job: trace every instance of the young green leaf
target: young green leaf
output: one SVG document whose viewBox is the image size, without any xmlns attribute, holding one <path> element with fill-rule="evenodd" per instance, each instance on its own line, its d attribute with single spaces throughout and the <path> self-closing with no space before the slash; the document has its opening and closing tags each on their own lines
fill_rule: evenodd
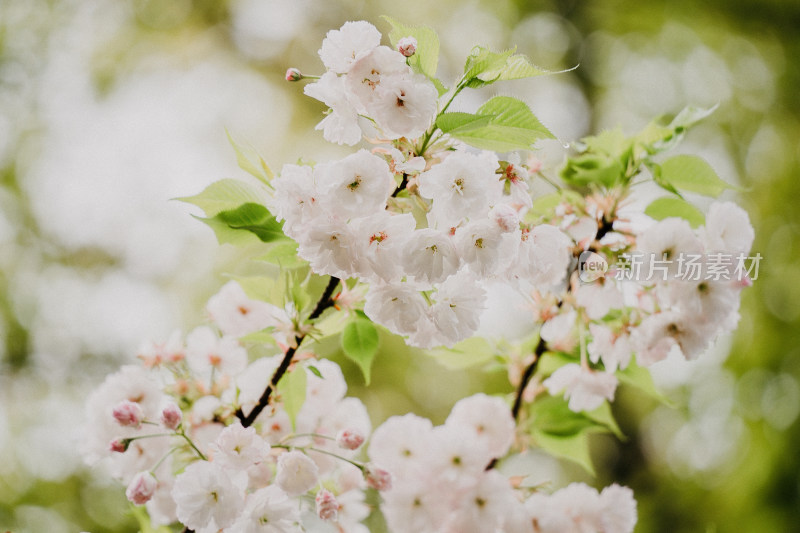
<svg viewBox="0 0 800 533">
<path fill-rule="evenodd" d="M 562 397 L 543 396 L 536 399 L 529 408 L 529 422 L 535 431 L 557 436 L 572 436 L 598 424 L 584 414 L 574 412 L 569 409 L 568 404 Z"/>
<path fill-rule="evenodd" d="M 212 229 L 216 237 L 219 244 L 229 244 L 243 247 L 262 242 L 255 234 L 237 229 L 232 228 L 227 224 L 215 217 L 209 218 L 195 217 L 193 217 L 202 222 Z"/>
<path fill-rule="evenodd" d="M 466 122 L 462 126 L 449 130 L 450 135 L 475 147 L 502 152 L 532 149 L 535 142 L 541 139 L 555 138 L 551 132 L 542 124 L 525 103 L 515 98 L 503 96 L 498 96 L 491 99 L 478 109 L 477 116 L 490 117 L 489 122 L 482 122 L 477 119 L 471 120 L 460 115 L 453 118 Z"/>
<path fill-rule="evenodd" d="M 686 201 L 679 198 L 669 197 L 663 197 L 655 200 L 646 207 L 645 214 L 656 220 L 661 220 L 671 217 L 678 217 L 687 220 L 693 228 L 703 225 L 705 221 L 703 213 L 694 206 Z"/>
<path fill-rule="evenodd" d="M 248 334 L 239 338 L 243 343 L 265 344 L 277 346 L 277 342 L 274 336 L 275 327 L 268 327 L 268 328 Z"/>
<path fill-rule="evenodd" d="M 296 430 L 296 418 L 302 407 L 305 402 L 307 385 L 307 376 L 304 367 L 298 365 L 291 371 L 286 373 L 277 384 L 277 390 L 281 398 L 284 409 L 289 417 L 292 425 L 293 430 Z"/>
<path fill-rule="evenodd" d="M 661 165 L 661 179 L 680 190 L 698 193 L 710 197 L 716 197 L 726 189 L 732 186 L 720 179 L 714 170 L 706 161 L 699 157 L 691 155 L 678 155 L 664 161 Z"/>
<path fill-rule="evenodd" d="M 509 58 L 513 55 L 514 49 L 501 52 L 493 52 L 486 47 L 476 46 L 467 58 L 465 65 L 463 78 L 466 82 L 466 86 L 476 88 L 492 83 L 497 80 L 485 77 L 482 78 L 479 76 L 485 72 L 499 72 L 504 68 Z"/>
<path fill-rule="evenodd" d="M 290 240 L 277 242 L 273 245 L 266 254 L 255 258 L 255 260 L 268 262 L 280 266 L 281 268 L 290 269 L 305 267 L 308 263 L 297 255 L 298 244 Z"/>
<path fill-rule="evenodd" d="M 625 439 L 625 435 L 623 434 L 614 417 L 608 402 L 603 402 L 599 408 L 589 412 L 585 412 L 585 415 L 593 421 L 607 429 L 620 439 Z"/>
<path fill-rule="evenodd" d="M 478 115 L 461 112 L 449 112 L 439 116 L 436 121 L 436 125 L 444 134 L 460 128 L 473 128 L 487 125 L 493 118 L 493 116 L 487 115 Z"/>
<path fill-rule="evenodd" d="M 506 62 L 501 69 L 488 68 L 477 76 L 484 81 L 493 80 L 499 81 L 504 80 L 510 80 L 527 78 L 551 73 L 551 72 L 536 66 L 531 63 L 526 56 L 519 54 L 514 54 L 507 58 Z"/>
<path fill-rule="evenodd" d="M 379 340 L 379 335 L 376 327 L 371 321 L 360 318 L 356 318 L 348 323 L 345 327 L 341 339 L 341 345 L 345 356 L 357 364 L 361 370 L 364 376 L 367 386 L 370 382 L 371 372 L 371 365 L 378 350 Z"/>
<path fill-rule="evenodd" d="M 200 193 L 194 196 L 177 198 L 177 200 L 195 205 L 201 208 L 207 217 L 213 217 L 223 211 L 234 209 L 245 203 L 254 203 L 263 204 L 268 199 L 263 188 L 249 184 L 243 181 L 232 179 L 224 179 L 213 183 Z"/>
<path fill-rule="evenodd" d="M 497 96 L 490 99 L 482 106 L 478 110 L 478 115 L 489 115 L 493 116 L 491 123 L 509 128 L 514 128 L 524 130 L 536 136 L 536 139 L 545 138 L 555 139 L 555 137 L 538 119 L 531 111 L 526 103 L 516 98 L 505 96 Z"/>
<path fill-rule="evenodd" d="M 274 173 L 260 156 L 254 149 L 243 147 L 234 141 L 230 134 L 226 129 L 226 134 L 230 143 L 234 149 L 239 167 L 252 175 L 267 185 L 274 177 Z"/>
<path fill-rule="evenodd" d="M 489 342 L 485 338 L 476 336 L 457 343 L 453 348 L 440 348 L 428 351 L 440 365 L 452 370 L 460 370 L 488 363 L 494 358 L 495 351 Z"/>
<path fill-rule="evenodd" d="M 230 228 L 234 230 L 242 230 L 250 232 L 254 234 L 263 242 L 270 242 L 287 238 L 283 232 L 282 225 L 263 205 L 255 203 L 245 203 L 235 209 L 219 212 L 214 219 L 225 224 Z"/>
<path fill-rule="evenodd" d="M 537 445 L 555 457 L 567 459 L 576 463 L 582 467 L 592 476 L 596 475 L 591 458 L 589 448 L 589 434 L 585 432 L 578 433 L 573 435 L 565 436 L 553 435 L 541 432 L 535 431 L 532 434 L 534 441 Z"/>
<path fill-rule="evenodd" d="M 670 405 L 670 401 L 657 389 L 653 381 L 652 376 L 648 370 L 631 361 L 625 370 L 619 371 L 615 374 L 621 383 L 635 387 L 650 397 L 666 405 Z"/>
<path fill-rule="evenodd" d="M 313 365 L 310 365 L 306 368 L 310 371 L 317 377 L 321 379 L 325 379 L 321 373 L 317 367 Z"/>
<path fill-rule="evenodd" d="M 410 66 L 433 80 L 435 79 L 438 62 L 439 50 L 439 40 L 435 31 L 429 27 L 425 26 L 416 27 L 405 25 L 392 18 L 387 16 L 381 17 L 388 22 L 392 27 L 388 37 L 395 48 L 399 40 L 405 37 L 414 37 L 417 42 L 416 52 L 407 60 Z"/>
</svg>

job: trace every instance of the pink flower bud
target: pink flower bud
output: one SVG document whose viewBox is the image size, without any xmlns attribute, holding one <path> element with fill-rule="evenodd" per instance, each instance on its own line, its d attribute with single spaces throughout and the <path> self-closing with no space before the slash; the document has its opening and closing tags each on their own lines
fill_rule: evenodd
<svg viewBox="0 0 800 533">
<path fill-rule="evenodd" d="M 338 516 L 339 504 L 333 494 L 329 491 L 325 489 L 321 489 L 317 494 L 315 499 L 317 515 L 323 520 L 335 521 Z"/>
<path fill-rule="evenodd" d="M 175 430 L 179 427 L 182 421 L 182 413 L 178 406 L 173 403 L 168 403 L 163 409 L 161 415 L 161 422 L 167 429 Z"/>
<path fill-rule="evenodd" d="M 109 446 L 109 450 L 113 452 L 122 453 L 126 451 L 130 443 L 130 439 L 116 438 L 110 442 Z"/>
<path fill-rule="evenodd" d="M 409 57 L 415 54 L 418 45 L 417 40 L 413 37 L 408 36 L 400 39 L 397 44 L 397 49 L 404 57 Z"/>
<path fill-rule="evenodd" d="M 392 478 L 390 472 L 371 464 L 365 466 L 364 474 L 368 486 L 379 491 L 383 491 L 391 489 L 392 483 Z"/>
<path fill-rule="evenodd" d="M 304 75 L 296 68 L 288 68 L 285 74 L 286 81 L 295 82 L 303 79 Z"/>
<path fill-rule="evenodd" d="M 139 427 L 144 419 L 144 413 L 141 407 L 138 403 L 126 400 L 119 403 L 112 411 L 113 416 L 118 423 L 123 426 L 130 426 Z"/>
<path fill-rule="evenodd" d="M 150 472 L 145 471 L 137 473 L 128 486 L 126 492 L 127 499 L 133 503 L 141 506 L 151 499 L 157 487 L 158 483 L 156 479 Z"/>
<path fill-rule="evenodd" d="M 336 439 L 338 446 L 344 449 L 354 450 L 360 447 L 363 443 L 365 439 L 364 435 L 359 431 L 352 428 L 348 428 L 339 432 Z"/>
</svg>

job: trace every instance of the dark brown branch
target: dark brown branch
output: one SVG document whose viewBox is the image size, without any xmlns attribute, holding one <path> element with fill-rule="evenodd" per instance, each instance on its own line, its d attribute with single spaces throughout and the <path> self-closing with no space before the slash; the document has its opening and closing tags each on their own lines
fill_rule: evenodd
<svg viewBox="0 0 800 533">
<path fill-rule="evenodd" d="M 400 184 L 391 195 L 392 197 L 396 197 L 400 192 L 406 188 L 408 181 L 408 174 L 404 172 L 402 176 L 402 180 Z"/>
<path fill-rule="evenodd" d="M 524 392 L 527 386 L 534 374 L 538 363 L 545 350 L 545 341 L 540 337 L 537 345 L 534 351 L 534 359 L 525 370 L 520 382 L 512 409 L 512 415 L 515 420 L 518 420 L 523 398 Z"/>
<path fill-rule="evenodd" d="M 270 398 L 278 383 L 288 369 L 297 350 L 306 336 L 305 332 L 295 336 L 295 345 L 287 350 L 279 366 L 276 370 L 256 405 L 246 417 L 240 407 L 236 412 L 236 415 L 240 420 L 243 427 L 250 427 L 262 411 L 269 403 Z M 321 297 L 314 309 L 307 319 L 310 321 L 316 319 L 328 308 L 334 305 L 333 293 L 340 282 L 340 279 L 332 276 Z"/>
<path fill-rule="evenodd" d="M 521 409 L 524 391 L 535 373 L 539 361 L 545 350 L 545 341 L 540 337 L 534 352 L 534 359 L 526 368 L 522 376 L 520 384 L 519 384 L 512 409 L 512 415 L 515 421 L 518 421 L 519 413 Z M 493 469 L 497 464 L 499 458 L 493 458 L 485 468 L 486 471 Z"/>
</svg>

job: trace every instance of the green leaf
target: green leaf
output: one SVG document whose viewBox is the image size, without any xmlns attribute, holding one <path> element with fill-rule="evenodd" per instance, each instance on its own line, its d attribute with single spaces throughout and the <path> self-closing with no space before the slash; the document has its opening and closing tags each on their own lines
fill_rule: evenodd
<svg viewBox="0 0 800 533">
<path fill-rule="evenodd" d="M 405 37 L 414 37 L 417 42 L 417 46 L 415 54 L 408 58 L 408 64 L 417 71 L 422 73 L 432 80 L 435 79 L 438 62 L 439 50 L 439 40 L 435 31 L 429 27 L 425 26 L 414 27 L 405 25 L 390 17 L 386 16 L 382 16 L 392 27 L 388 37 L 395 48 L 399 40 Z"/>
<path fill-rule="evenodd" d="M 371 321 L 360 318 L 356 318 L 348 323 L 345 327 L 341 339 L 341 345 L 344 353 L 347 357 L 358 365 L 364 376 L 366 384 L 369 385 L 371 373 L 371 366 L 378 349 L 379 341 L 379 337 L 377 329 Z"/>
<path fill-rule="evenodd" d="M 445 113 L 439 116 L 436 121 L 436 125 L 443 133 L 447 133 L 458 128 L 475 127 L 483 126 L 487 124 L 492 120 L 493 116 L 484 116 L 461 112 Z"/>
<path fill-rule="evenodd" d="M 254 203 L 263 204 L 267 199 L 265 192 L 262 188 L 254 186 L 242 181 L 233 179 L 224 179 L 213 183 L 200 193 L 194 196 L 177 198 L 177 200 L 195 205 L 201 208 L 207 217 L 213 217 L 223 211 L 234 209 L 245 203 Z"/>
<path fill-rule="evenodd" d="M 500 52 L 494 52 L 484 47 L 478 46 L 472 50 L 465 63 L 464 74 L 465 86 L 472 88 L 478 88 L 498 81 L 519 79 L 554 73 L 531 64 L 527 57 L 521 54 L 514 54 L 515 49 L 511 49 Z"/>
<path fill-rule="evenodd" d="M 245 203 L 234 209 L 219 212 L 213 219 L 226 225 L 233 230 L 241 230 L 253 233 L 257 238 L 263 242 L 270 242 L 287 238 L 283 232 L 282 225 L 264 206 L 256 203 Z"/>
<path fill-rule="evenodd" d="M 706 109 L 688 106 L 679 112 L 669 125 L 669 127 L 674 129 L 678 133 L 682 133 L 682 131 L 690 127 L 709 116 L 718 108 L 719 104 L 717 104 L 710 108 Z"/>
<path fill-rule="evenodd" d="M 458 116 L 455 120 L 463 120 L 465 124 L 449 131 L 450 135 L 476 147 L 489 150 L 504 152 L 523 149 L 527 150 L 532 149 L 535 142 L 541 139 L 556 137 L 543 125 L 524 102 L 515 98 L 503 96 L 498 96 L 491 99 L 479 108 L 476 116 L 491 117 L 488 122 L 482 122 L 477 119 L 468 122 L 466 117 Z"/>
<path fill-rule="evenodd" d="M 239 340 L 246 343 L 261 344 L 268 344 L 277 346 L 277 342 L 274 335 L 275 327 L 270 327 L 263 330 L 251 333 L 239 338 Z"/>
<path fill-rule="evenodd" d="M 282 300 L 283 294 L 282 286 L 275 278 L 266 276 L 242 276 L 228 275 L 229 278 L 235 280 L 242 288 L 248 298 L 273 303 L 273 304 Z"/>
<path fill-rule="evenodd" d="M 521 54 L 514 54 L 507 58 L 506 62 L 500 69 L 494 68 L 488 68 L 477 76 L 484 81 L 491 80 L 510 80 L 527 78 L 552 73 L 550 71 L 543 69 L 532 64 L 527 57 Z"/>
<path fill-rule="evenodd" d="M 219 244 L 229 244 L 242 247 L 262 242 L 255 234 L 245 231 L 238 230 L 232 228 L 225 223 L 216 218 L 210 218 L 194 217 L 208 226 L 213 230 Z"/>
<path fill-rule="evenodd" d="M 683 198 L 680 192 L 673 185 L 663 179 L 661 166 L 655 163 L 645 161 L 645 165 L 650 171 L 652 175 L 654 182 L 662 188 L 672 193 L 681 198 Z"/>
<path fill-rule="evenodd" d="M 503 69 L 514 51 L 514 49 L 501 52 L 493 52 L 487 48 L 476 46 L 467 58 L 464 70 L 464 79 L 467 83 L 467 86 L 475 88 L 492 83 L 497 80 L 485 76 L 481 77 L 479 76 L 486 72 L 498 72 Z"/>
<path fill-rule="evenodd" d="M 308 370 L 312 372 L 315 376 L 321 379 L 325 379 L 321 373 L 317 367 L 312 365 L 308 365 Z"/>
<path fill-rule="evenodd" d="M 558 369 L 566 364 L 575 363 L 576 359 L 569 356 L 562 352 L 547 351 L 541 356 L 537 365 L 537 375 L 546 376 L 550 375 Z"/>
<path fill-rule="evenodd" d="M 663 197 L 655 200 L 646 207 L 645 214 L 656 220 L 661 220 L 672 217 L 682 218 L 688 221 L 693 228 L 703 225 L 705 220 L 703 213 L 694 206 L 686 201 L 679 198 L 667 197 Z"/>
<path fill-rule="evenodd" d="M 308 262 L 304 260 L 297 255 L 298 244 L 294 241 L 288 240 L 275 243 L 266 254 L 255 258 L 254 260 L 268 262 L 274 264 L 286 269 L 291 269 L 304 267 L 308 265 Z"/>
<path fill-rule="evenodd" d="M 635 387 L 650 397 L 664 404 L 669 405 L 672 403 L 656 388 L 649 370 L 638 365 L 635 361 L 631 361 L 625 370 L 617 371 L 616 375 L 622 383 Z"/>
<path fill-rule="evenodd" d="M 288 415 L 292 424 L 293 431 L 296 430 L 296 418 L 302 407 L 305 402 L 307 385 L 307 376 L 304 366 L 297 365 L 291 372 L 287 372 L 280 380 L 277 385 L 277 389 L 282 401 L 284 409 Z"/>
<path fill-rule="evenodd" d="M 549 435 L 566 436 L 574 435 L 591 427 L 597 425 L 592 419 L 582 413 L 577 413 L 570 410 L 566 401 L 562 397 L 546 396 L 540 396 L 529 407 L 529 421 L 534 431 L 545 433 Z"/>
<path fill-rule="evenodd" d="M 504 96 L 497 96 L 492 98 L 477 110 L 479 115 L 493 115 L 492 124 L 499 125 L 509 128 L 515 128 L 520 129 L 537 134 L 537 139 L 542 138 L 549 138 L 554 139 L 555 137 L 538 119 L 531 111 L 527 104 L 520 100 L 512 97 Z"/>
<path fill-rule="evenodd" d="M 562 202 L 562 197 L 557 191 L 556 193 L 552 193 L 536 198 L 533 202 L 530 211 L 537 215 L 552 214 L 557 206 Z"/>
<path fill-rule="evenodd" d="M 251 148 L 243 147 L 234 141 L 230 134 L 226 129 L 226 134 L 231 145 L 234 149 L 237 159 L 237 163 L 241 169 L 246 171 L 267 185 L 274 177 L 274 173 L 256 151 Z"/>
<path fill-rule="evenodd" d="M 712 197 L 716 197 L 731 186 L 719 178 L 715 171 L 706 161 L 699 157 L 691 155 L 677 155 L 661 163 L 661 178 L 679 190 L 689 191 Z"/>
<path fill-rule="evenodd" d="M 588 440 L 589 434 L 584 432 L 568 436 L 551 435 L 546 433 L 536 431 L 531 435 L 537 445 L 555 457 L 562 458 L 575 462 L 586 470 L 592 477 L 596 475 L 591 459 Z"/>
<path fill-rule="evenodd" d="M 609 402 L 603 402 L 600 407 L 592 411 L 584 412 L 585 415 L 593 421 L 607 429 L 620 439 L 625 439 L 625 435 L 623 434 L 614 417 Z"/>
<path fill-rule="evenodd" d="M 583 138 L 582 143 L 587 151 L 603 154 L 614 157 L 621 157 L 626 151 L 630 149 L 631 141 L 623 133 L 621 128 L 618 127 L 613 129 L 605 130 L 596 135 Z"/>
<path fill-rule="evenodd" d="M 319 321 L 314 324 L 314 329 L 312 334 L 315 339 L 319 340 L 341 333 L 349 321 L 345 313 L 332 312 L 323 315 L 323 316 Z"/>
<path fill-rule="evenodd" d="M 452 348 L 440 348 L 428 351 L 435 359 L 438 363 L 447 368 L 453 370 L 461 370 L 490 362 L 495 355 L 495 351 L 486 338 L 476 336 L 467 339 L 458 343 Z"/>
<path fill-rule="evenodd" d="M 587 153 L 569 159 L 560 173 L 560 177 L 565 183 L 575 186 L 586 186 L 593 183 L 601 184 L 609 188 L 623 181 L 625 174 L 625 168 L 619 160 L 603 154 Z"/>
</svg>

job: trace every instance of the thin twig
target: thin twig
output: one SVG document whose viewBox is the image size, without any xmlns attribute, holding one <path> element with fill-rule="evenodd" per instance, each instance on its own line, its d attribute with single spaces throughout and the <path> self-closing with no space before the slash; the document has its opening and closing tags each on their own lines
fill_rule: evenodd
<svg viewBox="0 0 800 533">
<path fill-rule="evenodd" d="M 243 427 L 247 427 L 251 426 L 259 415 L 268 404 L 271 396 L 278 383 L 288 369 L 297 350 L 306 336 L 305 332 L 295 336 L 295 345 L 289 348 L 286 352 L 279 366 L 276 370 L 267 386 L 258 401 L 256 405 L 246 417 L 240 407 L 236 412 L 236 415 L 240 420 Z M 326 309 L 334 304 L 332 297 L 333 293 L 340 282 L 339 278 L 332 276 L 320 299 L 308 319 L 310 321 L 319 317 Z"/>
<path fill-rule="evenodd" d="M 546 345 L 545 341 L 540 337 L 537 345 L 534 351 L 534 359 L 525 370 L 520 382 L 512 409 L 512 415 L 515 420 L 518 420 L 522 404 L 523 396 L 525 390 L 527 386 L 534 374 L 538 363 L 542 355 L 544 354 Z"/>
</svg>

